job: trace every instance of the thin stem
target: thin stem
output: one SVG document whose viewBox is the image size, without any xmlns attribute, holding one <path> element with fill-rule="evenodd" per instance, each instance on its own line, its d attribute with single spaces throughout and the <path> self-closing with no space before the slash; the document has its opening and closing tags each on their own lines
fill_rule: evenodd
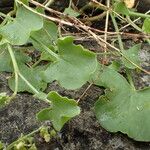
<svg viewBox="0 0 150 150">
<path fill-rule="evenodd" d="M 9 12 L 7 15 L 1 12 L 0 11 L 0 16 L 1 16 L 5 18 L 0 25 L 0 26 L 4 26 L 7 22 L 9 20 L 13 21 L 15 19 L 13 18 L 9 15 Z"/>
<path fill-rule="evenodd" d="M 40 59 L 36 61 L 32 66 L 32 68 L 36 67 L 42 60 Z"/>
<path fill-rule="evenodd" d="M 114 14 L 110 14 L 111 16 L 112 21 L 115 28 L 116 32 L 119 32 L 119 29 L 116 21 L 114 16 L 112 15 Z M 118 38 L 119 46 L 122 52 L 123 50 L 124 52 L 124 48 L 122 40 L 120 34 L 118 34 L 117 36 Z"/>
<path fill-rule="evenodd" d="M 131 72 L 128 68 L 126 68 L 126 72 L 127 78 L 130 84 L 134 91 L 135 89 L 136 91 L 132 77 Z"/>
<path fill-rule="evenodd" d="M 105 52 L 107 53 L 103 52 L 101 53 L 95 53 L 98 55 L 113 55 L 111 54 L 115 55 L 117 55 L 112 52 Z"/>
<path fill-rule="evenodd" d="M 31 0 L 30 1 L 30 3 L 34 4 L 36 6 L 43 8 L 51 13 L 55 13 L 57 15 L 64 16 L 66 20 L 67 18 L 69 19 L 73 22 L 74 20 L 75 22 L 77 18 L 73 18 L 73 19 L 66 15 L 62 13 L 47 7 L 46 7 L 43 5 L 35 1 Z M 74 26 L 80 28 L 81 28 L 81 26 L 75 23 L 72 23 L 68 21 L 67 20 L 63 22 L 61 19 L 51 17 L 44 15 L 44 16 L 41 14 L 42 15 L 38 14 L 39 15 L 49 20 L 59 23 L 64 24 L 70 26 Z M 135 34 L 120 32 L 119 33 L 113 32 L 107 32 L 107 34 L 115 35 L 118 34 L 129 36 L 133 36 L 145 38 L 146 36 L 148 39 L 149 35 L 145 34 L 139 35 L 140 34 Z M 87 28 L 93 31 L 100 33 L 105 33 L 105 31 L 93 28 L 88 26 Z M 119 14 L 113 11 L 111 12 L 115 13 L 118 17 L 119 15 Z M 126 21 L 125 17 L 124 20 Z M 23 5 L 22 2 L 21 4 Z M 34 13 L 36 13 L 35 11 Z"/>
<path fill-rule="evenodd" d="M 134 66 L 140 70 L 144 72 L 145 72 L 145 73 L 150 75 L 150 72 L 142 68 L 136 64 L 127 57 L 122 53 L 121 54 L 122 56 Z"/>
<path fill-rule="evenodd" d="M 51 50 L 40 41 L 39 41 L 35 39 L 31 36 L 31 39 L 40 44 L 44 49 L 45 50 L 51 55 L 54 59 L 59 60 L 59 56 Z"/>
<path fill-rule="evenodd" d="M 104 41 L 103 39 L 95 35 L 97 34 L 93 33 L 90 29 L 89 32 L 92 34 L 90 35 L 94 35 L 93 36 L 96 40 L 97 42 L 98 38 L 101 42 L 106 43 L 107 43 L 107 45 L 115 50 L 120 53 L 121 57 L 122 56 L 133 65 L 140 70 L 144 72 L 145 72 L 145 73 L 150 75 L 150 72 L 142 68 L 136 64 L 123 54 L 120 50 L 109 43 Z M 103 45 L 102 44 L 102 46 L 103 46 Z"/>
<path fill-rule="evenodd" d="M 39 94 L 39 92 L 40 91 L 36 90 L 37 89 L 30 84 L 30 83 L 20 72 L 16 61 L 15 56 L 11 47 L 10 44 L 7 44 L 8 48 L 8 50 L 10 54 L 13 64 L 15 76 L 15 88 L 14 92 L 12 96 L 13 97 L 17 94 L 18 88 L 18 76 L 20 76 L 21 77 L 24 82 L 25 80 L 25 82 L 31 89 L 35 94 Z"/>
<path fill-rule="evenodd" d="M 0 11 L 0 16 L 6 18 L 7 16 L 7 15 L 1 12 Z"/>
<path fill-rule="evenodd" d="M 72 2 L 72 0 L 70 0 L 69 5 L 70 9 L 71 8 Z"/>
<path fill-rule="evenodd" d="M 75 26 L 74 25 L 73 23 L 64 21 L 64 20 L 53 17 L 45 15 L 46 14 L 42 14 L 38 12 L 26 5 L 20 1 L 16 0 L 19 4 L 23 5 L 25 8 L 38 15 L 49 20 L 59 23 L 64 24 L 71 26 Z M 29 1 L 34 2 L 32 0 Z M 48 7 L 46 7 L 47 9 L 48 11 Z M 40 6 L 40 5 L 39 4 L 39 6 Z M 55 12 L 56 12 L 56 11 L 55 10 Z"/>
<path fill-rule="evenodd" d="M 88 17 L 81 19 L 80 20 L 84 22 L 90 21 L 101 20 L 106 16 L 106 11 L 104 11 L 104 12 L 96 16 Z"/>
<path fill-rule="evenodd" d="M 40 131 L 43 126 L 41 126 L 41 127 L 37 129 L 22 137 L 15 141 L 9 145 L 8 144 L 7 150 L 11 150 L 14 146 L 16 144 L 20 141 L 21 141 L 27 138 Z"/>
<path fill-rule="evenodd" d="M 136 12 L 130 11 L 129 12 L 129 16 L 139 17 L 144 18 L 150 18 L 150 15 Z"/>
<path fill-rule="evenodd" d="M 135 24 L 130 18 L 129 16 L 126 16 L 127 20 L 130 24 L 130 25 L 136 29 L 137 30 L 141 32 L 142 32 L 142 29 Z"/>
<path fill-rule="evenodd" d="M 136 25 L 130 18 L 131 17 L 127 16 L 127 19 L 130 24 L 137 30 L 141 32 L 143 32 L 141 28 Z M 150 42 L 149 38 L 147 38 L 145 37 L 148 43 L 150 43 Z"/>
<path fill-rule="evenodd" d="M 110 8 L 106 6 L 99 2 L 95 0 L 91 0 L 89 4 L 90 4 L 90 6 L 98 8 L 102 10 L 106 11 Z"/>
<path fill-rule="evenodd" d="M 27 80 L 19 71 L 19 75 L 22 80 L 26 83 L 35 94 L 35 95 L 39 95 L 41 93 Z M 47 99 L 41 99 L 44 101 L 49 104 L 51 102 Z"/>
<path fill-rule="evenodd" d="M 19 72 L 18 74 L 22 80 L 26 83 L 35 94 L 39 94 L 40 93 L 35 87 L 31 85 L 31 83 Z"/>
<path fill-rule="evenodd" d="M 105 30 L 104 39 L 107 43 L 107 35 L 108 27 L 109 15 L 110 11 L 109 13 L 109 9 L 108 9 L 106 13 L 105 26 Z M 107 53 L 107 44 L 104 44 L 104 52 Z M 107 0 L 107 7 L 109 8 L 110 6 L 110 0 Z M 107 55 L 104 55 L 104 63 L 106 61 L 107 57 Z"/>
<path fill-rule="evenodd" d="M 109 43 L 107 42 L 103 39 L 97 36 L 92 30 L 96 31 L 100 31 L 99 30 L 95 30 L 92 28 L 87 26 L 81 22 L 76 18 L 73 18 L 73 19 L 69 17 L 67 18 L 71 19 L 71 21 L 75 22 L 73 23 L 66 21 L 64 21 L 64 20 L 48 16 L 35 11 L 35 10 L 32 9 L 21 2 L 17 0 L 17 2 L 21 4 L 27 9 L 31 11 L 36 14 L 52 21 L 63 24 L 70 26 L 74 26 L 80 28 L 84 30 L 88 33 L 91 34 L 98 43 L 99 44 L 102 46 L 104 46 L 104 44 L 106 44 L 110 47 L 117 51 L 132 64 L 138 68 L 139 69 L 148 74 L 150 74 L 150 72 L 149 72 L 137 65 L 129 59 L 122 53 L 121 52 L 120 50 Z M 30 2 L 33 2 L 33 0 L 30 0 Z M 46 6 L 47 10 L 49 9 Z M 38 5 L 40 6 L 39 2 Z"/>
<path fill-rule="evenodd" d="M 13 20 L 13 18 L 8 15 L 4 14 L 5 13 L 0 12 L 0 16 L 1 16 L 8 19 Z"/>
<path fill-rule="evenodd" d="M 55 0 L 50 0 L 44 5 L 47 7 L 49 7 L 54 1 Z"/>
<path fill-rule="evenodd" d="M 19 71 L 18 67 L 14 53 L 10 44 L 7 44 L 8 50 L 11 57 L 14 69 L 15 79 L 15 89 L 13 95 L 10 97 L 13 98 L 16 96 L 18 89 L 18 75 Z"/>
<path fill-rule="evenodd" d="M 131 25 L 129 22 L 128 24 L 120 28 L 119 30 L 122 30 L 127 27 Z M 141 19 L 141 17 L 138 18 L 133 21 L 133 23 L 134 23 Z M 145 13 L 146 14 L 150 13 L 150 10 Z"/>
<path fill-rule="evenodd" d="M 15 79 L 15 89 L 13 94 L 10 98 L 10 100 L 14 98 L 16 96 L 18 89 L 18 83 L 19 75 L 20 77 L 30 88 L 35 94 L 40 94 L 40 92 L 33 86 L 31 84 L 20 72 L 18 67 L 17 62 L 15 58 L 15 56 L 12 49 L 11 45 L 9 43 L 7 44 L 8 50 L 9 52 L 11 57 L 14 69 Z M 49 100 L 45 99 L 43 99 L 44 101 L 49 103 Z"/>
<path fill-rule="evenodd" d="M 77 102 L 78 104 L 83 97 L 84 97 L 87 92 L 91 87 L 93 84 L 94 83 L 90 83 L 88 87 L 87 87 L 79 98 L 78 98 Z"/>
</svg>

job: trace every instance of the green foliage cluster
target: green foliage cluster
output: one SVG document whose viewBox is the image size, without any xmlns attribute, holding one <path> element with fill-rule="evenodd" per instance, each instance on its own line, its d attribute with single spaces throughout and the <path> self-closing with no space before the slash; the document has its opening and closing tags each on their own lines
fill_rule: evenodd
<svg viewBox="0 0 150 150">
<path fill-rule="evenodd" d="M 58 37 L 58 28 L 56 24 L 40 16 L 37 12 L 43 13 L 43 10 L 37 9 L 32 9 L 35 11 L 31 11 L 18 3 L 18 0 L 16 0 L 16 18 L 6 17 L 0 27 L 0 72 L 9 72 L 13 74 L 8 80 L 9 87 L 14 92 L 13 96 L 18 92 L 22 92 L 26 91 L 33 94 L 49 103 L 50 107 L 42 110 L 37 114 L 37 118 L 42 121 L 47 120 L 51 120 L 54 128 L 56 131 L 60 131 L 64 124 L 72 118 L 80 114 L 80 108 L 75 100 L 63 97 L 53 90 L 48 94 L 42 92 L 47 88 L 47 83 L 51 83 L 56 80 L 64 88 L 73 90 L 82 87 L 85 83 L 90 82 L 98 86 L 106 88 L 105 95 L 101 96 L 100 97 L 95 104 L 94 109 L 97 119 L 104 128 L 111 132 L 115 132 L 120 131 L 132 138 L 139 141 L 150 141 L 150 121 L 149 117 L 150 109 L 150 88 L 147 88 L 137 91 L 133 87 L 116 69 L 115 63 L 109 66 L 104 66 L 97 61 L 97 54 L 86 49 L 80 45 L 75 45 L 73 42 L 73 37 L 68 36 L 66 37 Z M 121 51 L 121 65 L 127 68 L 127 70 L 135 69 L 141 64 L 138 55 L 141 45 L 137 44 L 127 50 Z M 133 14 L 131 10 L 128 10 L 122 2 L 116 2 L 113 9 L 118 13 L 125 15 Z M 29 43 L 32 44 L 34 48 L 40 55 L 37 61 L 33 65 L 33 60 L 29 53 L 34 53 L 30 48 L 25 46 Z M 0 107 L 2 107 L 8 103 L 12 97 L 7 96 L 5 93 L 0 93 Z M 150 29 L 149 27 L 150 21 L 148 17 L 143 24 L 142 30 L 146 33 L 150 33 Z M 65 11 L 68 15 L 70 11 L 72 17 L 78 15 L 68 9 L 72 9 L 68 7 Z M 46 134 L 41 131 L 41 134 L 45 139 L 49 140 L 49 135 L 45 129 Z"/>
</svg>

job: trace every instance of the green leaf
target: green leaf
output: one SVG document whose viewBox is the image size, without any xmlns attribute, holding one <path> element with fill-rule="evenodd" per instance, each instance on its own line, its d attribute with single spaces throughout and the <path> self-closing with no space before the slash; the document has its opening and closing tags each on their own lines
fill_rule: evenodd
<svg viewBox="0 0 150 150">
<path fill-rule="evenodd" d="M 57 59 L 55 59 L 50 55 L 49 54 L 47 51 L 44 51 L 41 53 L 40 60 L 51 61 L 55 61 Z"/>
<path fill-rule="evenodd" d="M 110 64 L 112 65 L 109 65 L 109 68 L 111 68 L 116 71 L 119 71 L 121 67 L 121 64 L 119 60 L 118 61 L 114 61 Z"/>
<path fill-rule="evenodd" d="M 57 134 L 55 130 L 53 128 L 50 132 L 51 137 L 56 137 Z"/>
<path fill-rule="evenodd" d="M 34 68 L 30 68 L 25 65 L 26 64 L 20 64 L 22 65 L 17 65 L 19 66 L 19 70 L 21 74 L 25 77 L 27 81 L 39 91 L 41 91 L 45 90 L 45 89 L 47 85 L 44 81 L 43 82 L 40 76 L 40 72 L 44 69 L 43 66 L 41 66 Z M 18 92 L 29 91 L 27 92 L 34 93 L 34 91 L 32 91 L 30 87 L 19 77 L 18 86 Z M 14 75 L 8 80 L 9 86 L 14 92 L 15 86 L 15 79 Z"/>
<path fill-rule="evenodd" d="M 35 31 L 41 29 L 43 26 L 43 18 L 38 15 L 28 10 L 22 6 L 20 6 L 17 11 L 16 18 L 12 21 L 4 26 L 0 28 L 0 33 L 3 37 L 3 38 L 8 40 L 12 45 L 22 45 L 26 43 L 28 41 L 31 31 Z"/>
<path fill-rule="evenodd" d="M 102 84 L 101 80 L 99 78 L 101 74 L 102 73 L 104 68 L 103 69 L 103 64 L 102 66 L 99 62 L 98 64 L 95 71 L 91 74 L 89 81 L 91 83 L 96 84 L 94 85 L 98 85 Z"/>
<path fill-rule="evenodd" d="M 83 48 L 82 46 L 73 44 L 73 38 L 71 37 L 66 37 L 58 40 L 58 56 L 59 58 L 54 63 L 50 64 L 46 70 L 46 71 L 43 72 L 43 80 L 45 80 L 47 82 L 51 82 L 55 80 L 59 80 L 58 81 L 61 85 L 67 89 L 75 89 L 79 88 L 89 80 L 90 76 L 95 70 L 97 66 L 97 62 L 96 55 L 93 53 Z"/>
<path fill-rule="evenodd" d="M 125 51 L 123 51 L 123 54 L 130 60 L 135 64 L 139 66 L 140 66 L 139 51 L 141 47 L 141 44 L 137 44 L 135 45 L 129 49 Z M 122 60 L 124 64 L 127 68 L 134 69 L 137 67 L 132 64 L 127 60 L 123 57 Z"/>
<path fill-rule="evenodd" d="M 42 47 L 40 43 L 42 43 L 43 44 L 49 48 L 49 49 L 53 49 L 52 44 L 53 46 L 54 42 L 55 44 L 58 37 L 58 29 L 55 23 L 54 23 L 50 21 L 44 20 L 44 24 L 43 28 L 37 31 L 32 32 L 31 35 L 31 41 L 33 44 L 33 45 L 37 50 L 44 51 L 44 48 Z M 39 43 L 37 42 L 41 42 Z"/>
<path fill-rule="evenodd" d="M 129 15 L 129 11 L 125 4 L 123 3 L 125 2 L 118 2 L 114 3 L 114 11 L 120 14 L 125 15 Z"/>
<path fill-rule="evenodd" d="M 13 68 L 11 58 L 6 48 L 7 47 L 3 45 L 1 46 L 0 47 L 0 65 L 1 63 L 0 68 L 0 72 L 6 71 L 7 72 L 11 72 L 12 70 L 12 66 Z"/>
<path fill-rule="evenodd" d="M 138 91 L 133 90 L 132 88 L 126 80 L 125 78 L 115 71 L 111 69 L 107 68 L 108 69 L 104 69 L 103 73 L 100 75 L 99 80 L 101 81 L 95 81 L 95 84 L 99 84 L 107 88 L 106 93 L 105 95 L 100 97 L 98 101 L 95 104 L 95 110 L 96 116 L 102 127 L 111 132 L 116 132 L 121 131 L 121 132 L 138 141 L 150 141 L 150 119 L 149 115 L 150 113 L 150 88 L 145 89 Z"/>
<path fill-rule="evenodd" d="M 39 92 L 38 94 L 34 94 L 34 97 L 39 99 L 40 100 L 46 100 L 47 96 L 47 94 L 43 92 Z"/>
<path fill-rule="evenodd" d="M 146 18 L 144 21 L 143 27 L 142 28 L 145 33 L 150 33 L 150 18 Z"/>
<path fill-rule="evenodd" d="M 0 72 L 6 71 L 7 72 L 12 72 L 13 70 L 13 66 L 11 58 L 9 53 L 6 47 L 6 45 L 2 45 L 1 47 L 0 45 L 0 65 L 1 63 L 0 68 Z M 31 60 L 32 59 L 23 52 L 24 51 L 14 49 L 14 52 L 17 62 L 21 64 L 24 63 L 30 62 Z"/>
<path fill-rule="evenodd" d="M 4 146 L 4 145 L 0 140 L 0 150 L 3 150 Z"/>
<path fill-rule="evenodd" d="M 26 5 L 29 5 L 29 0 L 19 0 L 22 2 Z"/>
<path fill-rule="evenodd" d="M 20 141 L 16 144 L 14 144 L 14 149 L 17 150 L 27 150 L 26 147 L 26 143 L 24 141 Z"/>
<path fill-rule="evenodd" d="M 28 150 L 37 150 L 37 148 L 34 142 L 32 145 Z"/>
<path fill-rule="evenodd" d="M 4 107 L 8 102 L 9 96 L 8 97 L 6 93 L 0 93 L 0 108 Z M 0 144 L 1 146 L 1 142 Z"/>
<path fill-rule="evenodd" d="M 55 129 L 58 131 L 60 131 L 64 124 L 72 118 L 80 114 L 80 109 L 77 105 L 77 103 L 76 101 L 72 99 L 68 99 L 67 97 L 63 97 L 61 96 L 57 93 L 53 91 L 48 94 L 48 98 L 51 102 L 52 104 L 50 108 L 43 109 L 42 111 L 37 114 L 37 118 L 42 121 L 47 120 L 51 120 Z"/>
<path fill-rule="evenodd" d="M 64 14 L 68 15 L 72 17 L 76 17 L 80 15 L 80 13 L 74 10 L 70 7 L 69 7 L 65 9 Z"/>
</svg>

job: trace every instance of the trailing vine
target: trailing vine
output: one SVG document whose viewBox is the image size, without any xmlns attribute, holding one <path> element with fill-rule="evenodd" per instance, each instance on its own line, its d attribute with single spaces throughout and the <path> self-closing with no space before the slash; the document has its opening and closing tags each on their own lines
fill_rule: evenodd
<svg viewBox="0 0 150 150">
<path fill-rule="evenodd" d="M 141 47 L 141 44 L 134 45 L 128 49 L 124 49 L 124 44 L 122 40 L 122 35 L 130 35 L 130 33 L 125 33 L 120 31 L 117 21 L 118 17 L 122 21 L 129 23 L 133 28 L 138 29 L 139 34 L 134 36 L 141 36 L 145 41 L 149 43 L 150 34 L 150 15 L 148 14 L 139 13 L 127 7 L 123 1 L 111 1 L 107 0 L 107 4 L 105 5 L 93 0 L 86 6 L 81 11 L 74 9 L 72 0 L 70 2 L 69 7 L 65 9 L 64 13 L 59 12 L 48 7 L 54 1 L 49 1 L 44 5 L 32 0 L 15 0 L 15 7 L 13 13 L 4 14 L 0 11 L 0 16 L 4 19 L 0 26 L 0 72 L 8 72 L 12 74 L 8 81 L 9 88 L 13 91 L 13 94 L 8 96 L 6 93 L 0 93 L 0 107 L 4 107 L 10 103 L 12 99 L 14 99 L 17 93 L 26 91 L 49 104 L 49 107 L 41 110 L 36 116 L 40 121 L 50 120 L 52 123 L 55 131 L 49 132 L 45 127 L 41 127 L 30 134 L 9 145 L 6 149 L 17 149 L 31 147 L 36 150 L 36 146 L 31 142 L 28 147 L 25 140 L 36 132 L 42 132 L 41 134 L 46 140 L 50 140 L 50 136 L 55 136 L 54 132 L 61 130 L 65 123 L 74 117 L 80 114 L 80 101 L 93 84 L 106 89 L 104 94 L 95 102 L 94 111 L 97 118 L 102 127 L 111 132 L 116 132 L 120 131 L 126 134 L 130 137 L 138 141 L 150 141 L 150 121 L 149 117 L 150 109 L 150 88 L 146 87 L 140 91 L 135 89 L 131 74 L 132 70 L 139 69 L 150 76 L 150 72 L 141 67 L 138 53 Z M 103 61 L 99 63 L 97 56 L 101 53 L 92 52 L 84 48 L 83 46 L 74 44 L 74 37 L 60 35 L 60 31 L 58 23 L 76 28 L 84 31 L 89 36 L 96 40 L 98 44 L 104 48 L 104 52 L 102 53 Z M 86 25 L 85 23 L 80 21 L 78 17 L 86 7 L 93 7 L 104 11 L 103 15 L 98 15 L 93 20 L 106 15 L 105 26 L 105 31 L 98 30 Z M 56 80 L 63 88 L 73 90 L 81 88 L 84 84 L 88 82 L 89 86 L 83 93 L 78 100 L 70 99 L 66 97 L 63 97 L 54 91 L 49 92 L 48 94 L 44 92 L 47 87 L 47 84 L 51 83 Z M 109 62 L 108 54 L 120 56 L 119 57 L 118 63 L 121 67 L 116 66 L 114 62 Z M 113 44 L 109 43 L 108 36 L 115 35 L 119 44 L 119 48 L 115 47 Z M 31 52 L 30 47 L 31 47 L 41 55 L 34 61 L 27 52 Z M 144 19 L 142 26 L 138 26 L 132 18 L 140 17 Z M 115 29 L 115 32 L 108 32 L 108 22 L 111 19 Z M 119 72 L 122 66 L 126 72 L 127 79 L 122 76 Z M 44 12 L 45 10 L 58 16 L 58 17 L 51 16 Z M 35 8 L 30 7 L 28 3 L 35 4 Z M 4 149 L 3 144 L 0 142 L 0 149 Z M 104 38 L 102 38 L 97 34 L 104 34 Z M 89 18 L 90 22 L 93 19 Z"/>
</svg>

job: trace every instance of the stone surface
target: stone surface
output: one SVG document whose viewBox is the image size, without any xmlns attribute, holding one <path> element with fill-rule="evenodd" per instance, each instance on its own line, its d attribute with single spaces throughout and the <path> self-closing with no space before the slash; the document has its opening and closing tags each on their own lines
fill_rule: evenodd
<svg viewBox="0 0 150 150">
<path fill-rule="evenodd" d="M 65 125 L 61 132 L 59 134 L 59 139 L 46 143 L 40 139 L 39 135 L 35 135 L 36 143 L 39 150 L 150 150 L 150 143 L 136 142 L 129 138 L 125 135 L 120 133 L 110 133 L 103 129 L 97 121 L 94 115 L 93 110 L 93 105 L 100 95 L 103 94 L 103 90 L 96 86 L 92 86 L 92 87 L 83 98 L 80 103 L 82 110 L 81 114 Z M 34 130 L 46 122 L 38 122 L 35 116 L 37 112 L 43 108 L 47 107 L 47 104 L 38 100 L 34 98 L 30 94 L 26 93 L 19 93 L 16 98 L 9 105 L 4 108 L 0 109 L 0 138 L 5 144 L 10 143 L 18 138 L 22 133 L 27 134 Z M 83 86 L 80 90 L 72 91 L 68 91 L 62 88 L 55 82 L 47 88 L 46 92 L 54 90 L 59 92 L 62 96 L 66 96 L 70 98 L 78 99 L 87 87 L 88 85 Z M 149 64 L 150 62 L 150 45 L 142 43 L 142 49 L 139 54 L 142 61 L 142 65 L 145 69 L 150 70 Z M 133 76 L 136 87 L 139 89 L 145 86 L 150 86 L 150 76 L 149 76 L 141 72 Z M 13 93 L 8 88 L 6 77 L 8 79 L 9 74 L 0 74 L 0 92 L 6 92 L 9 94 Z M 99 48 L 94 41 L 90 42 L 89 41 L 81 43 L 87 48 L 89 48 L 94 51 L 95 50 L 99 50 Z M 7 4 L 5 0 L 0 0 L 0 12 L 2 7 L 5 3 L 7 7 L 12 6 L 12 0 L 7 0 Z M 53 6 L 55 8 L 63 9 L 62 1 L 58 0 L 56 4 L 58 4 Z M 133 41 L 129 40 L 128 47 L 130 44 L 134 44 Z M 146 6 L 141 2 L 145 2 L 142 0 L 140 1 L 141 5 Z M 65 6 L 68 6 L 68 1 L 66 1 Z M 82 4 L 86 1 L 80 1 L 80 4 Z"/>
</svg>

